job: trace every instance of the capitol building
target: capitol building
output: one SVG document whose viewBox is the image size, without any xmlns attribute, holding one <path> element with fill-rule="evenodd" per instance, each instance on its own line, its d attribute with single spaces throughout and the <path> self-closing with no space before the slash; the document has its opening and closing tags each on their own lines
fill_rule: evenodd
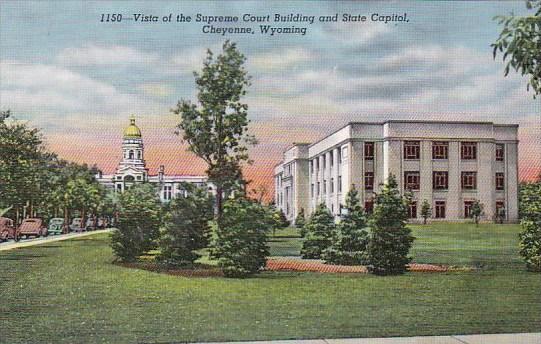
<svg viewBox="0 0 541 344">
<path fill-rule="evenodd" d="M 206 187 L 210 191 L 214 191 L 212 185 L 207 182 L 207 176 L 175 175 L 169 175 L 165 173 L 165 169 L 163 165 L 159 166 L 158 174 L 154 175 L 149 174 L 144 157 L 144 145 L 141 131 L 136 124 L 135 116 L 130 117 L 130 123 L 125 129 L 123 133 L 122 150 L 122 158 L 117 167 L 114 174 L 107 175 L 99 173 L 96 177 L 97 181 L 106 187 L 117 192 L 122 192 L 137 183 L 147 182 L 156 185 L 162 202 L 166 202 L 178 196 L 185 196 L 187 191 L 183 189 L 183 183 L 190 183 L 200 187 Z"/>
</svg>

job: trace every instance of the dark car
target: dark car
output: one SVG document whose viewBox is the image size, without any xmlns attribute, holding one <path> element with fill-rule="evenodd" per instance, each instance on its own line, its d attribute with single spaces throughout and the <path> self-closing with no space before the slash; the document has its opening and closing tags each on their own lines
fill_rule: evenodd
<svg viewBox="0 0 541 344">
<path fill-rule="evenodd" d="M 41 218 L 29 218 L 24 220 L 18 228 L 16 234 L 16 239 L 23 237 L 23 236 L 27 238 L 31 236 L 37 237 L 42 236 L 47 236 L 48 232 L 47 228 L 43 222 Z"/>
<path fill-rule="evenodd" d="M 49 222 L 48 233 L 51 234 L 60 234 L 64 233 L 65 229 L 65 222 L 63 218 L 52 218 Z"/>
<path fill-rule="evenodd" d="M 13 220 L 4 217 L 0 217 L 0 242 L 5 241 L 12 239 L 15 239 L 16 228 L 14 224 Z"/>
</svg>

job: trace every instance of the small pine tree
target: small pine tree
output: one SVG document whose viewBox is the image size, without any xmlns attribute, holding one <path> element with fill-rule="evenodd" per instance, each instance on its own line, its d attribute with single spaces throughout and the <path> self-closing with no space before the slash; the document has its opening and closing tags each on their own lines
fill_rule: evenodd
<svg viewBox="0 0 541 344">
<path fill-rule="evenodd" d="M 345 212 L 335 230 L 332 237 L 332 243 L 323 253 L 323 259 L 328 263 L 346 265 L 362 265 L 367 263 L 367 257 L 368 233 L 366 229 L 366 220 L 365 215 L 360 203 L 357 190 L 353 187 L 348 193 L 346 197 Z"/>
<path fill-rule="evenodd" d="M 425 199 L 422 204 L 421 207 L 421 216 L 423 219 L 423 224 L 427 225 L 427 219 L 431 217 L 432 213 L 432 210 L 430 206 L 430 203 Z"/>
<path fill-rule="evenodd" d="M 160 261 L 168 265 L 173 265 L 185 267 L 191 267 L 195 261 L 202 256 L 195 251 L 205 248 L 208 243 L 208 238 L 210 231 L 210 222 L 214 216 L 213 197 L 202 188 L 197 188 L 189 184 L 183 186 L 188 193 L 187 197 L 179 197 L 170 202 L 169 211 L 159 243 L 161 251 L 157 258 Z"/>
<path fill-rule="evenodd" d="M 301 251 L 302 258 L 307 259 L 320 259 L 323 251 L 330 246 L 332 234 L 335 228 L 334 220 L 332 215 L 328 209 L 324 204 L 319 204 L 305 226 L 306 236 Z"/>
<path fill-rule="evenodd" d="M 266 264 L 266 258 L 269 254 L 269 248 L 267 245 L 267 232 L 270 231 L 274 224 L 274 220 L 270 211 L 257 202 L 243 198 L 237 199 L 230 199 L 225 202 L 222 216 L 220 226 L 214 226 L 214 233 L 211 242 L 211 258 L 217 259 L 218 265 L 222 270 L 226 277 L 246 277 L 259 272 Z"/>
<path fill-rule="evenodd" d="M 306 222 L 304 210 L 304 208 L 301 208 L 295 220 L 295 226 L 298 230 L 299 229 L 301 237 L 304 237 L 305 235 L 305 231 L 304 229 Z"/>
<path fill-rule="evenodd" d="M 470 210 L 470 214 L 472 218 L 473 218 L 476 225 L 478 225 L 480 220 L 480 218 L 483 214 L 483 204 L 481 204 L 477 199 L 472 205 Z"/>
<path fill-rule="evenodd" d="M 406 266 L 410 261 L 408 254 L 414 239 L 411 234 L 411 230 L 405 226 L 408 216 L 407 212 L 408 200 L 400 194 L 395 176 L 391 175 L 380 193 L 376 197 L 374 211 L 369 221 L 371 232 L 368 247 L 368 257 L 369 263 L 368 268 L 370 272 L 379 275 L 387 275 L 404 273 L 407 268 Z"/>
<path fill-rule="evenodd" d="M 156 241 L 159 236 L 159 230 L 161 223 L 161 203 L 153 186 L 149 184 L 135 185 L 121 194 L 119 198 L 118 225 L 118 230 L 112 233 L 112 241 L 111 246 L 116 257 L 122 261 L 127 262 L 135 261 L 139 257 L 156 247 Z"/>
</svg>

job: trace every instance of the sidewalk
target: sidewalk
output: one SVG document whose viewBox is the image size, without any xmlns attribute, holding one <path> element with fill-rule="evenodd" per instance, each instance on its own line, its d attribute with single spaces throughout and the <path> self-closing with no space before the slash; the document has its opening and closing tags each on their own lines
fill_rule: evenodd
<svg viewBox="0 0 541 344">
<path fill-rule="evenodd" d="M 104 229 L 102 230 L 98 230 L 86 232 L 76 233 L 72 233 L 56 235 L 52 235 L 45 237 L 30 239 L 25 239 L 18 242 L 12 241 L 0 244 L 0 251 L 10 250 L 12 249 L 32 246 L 54 242 L 59 241 L 67 240 L 91 235 L 103 233 L 107 233 L 112 231 L 112 229 Z"/>
<path fill-rule="evenodd" d="M 314 344 L 541 344 L 541 332 L 539 333 L 496 334 L 470 335 L 436 336 L 411 337 L 375 338 L 327 339 L 299 340 L 258 341 L 244 342 L 226 342 L 230 344 Z"/>
</svg>

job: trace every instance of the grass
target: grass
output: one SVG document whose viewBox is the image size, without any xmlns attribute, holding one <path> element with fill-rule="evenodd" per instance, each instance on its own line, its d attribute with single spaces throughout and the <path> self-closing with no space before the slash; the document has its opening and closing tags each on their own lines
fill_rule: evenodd
<svg viewBox="0 0 541 344">
<path fill-rule="evenodd" d="M 253 278 L 242 280 L 219 278 L 186 278 L 127 268 L 111 264 L 112 257 L 107 234 L 2 252 L 0 256 L 3 272 L 0 276 L 0 286 L 3 296 L 0 306 L 0 342 L 11 343 L 39 342 L 44 343 L 153 343 L 193 341 L 251 340 L 298 338 L 439 335 L 462 333 L 541 332 L 541 275 L 526 272 L 517 254 L 517 226 L 439 224 L 412 227 L 417 238 L 412 253 L 416 261 L 457 265 L 478 265 L 483 268 L 475 272 L 431 273 L 408 273 L 402 276 L 378 277 L 369 275 L 267 272 Z M 288 231 L 278 234 L 272 243 L 273 254 L 294 253 L 300 246 L 300 239 Z"/>
</svg>

